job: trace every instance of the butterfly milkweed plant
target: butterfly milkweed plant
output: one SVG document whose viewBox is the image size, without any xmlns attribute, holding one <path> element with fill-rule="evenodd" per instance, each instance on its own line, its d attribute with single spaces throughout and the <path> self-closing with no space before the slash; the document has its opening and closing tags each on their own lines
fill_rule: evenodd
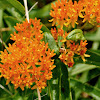
<svg viewBox="0 0 100 100">
<path fill-rule="evenodd" d="M 100 100 L 100 41 L 100 0 L 41 0 L 38 1 L 34 0 L 0 0 L 0 100 Z"/>
</svg>

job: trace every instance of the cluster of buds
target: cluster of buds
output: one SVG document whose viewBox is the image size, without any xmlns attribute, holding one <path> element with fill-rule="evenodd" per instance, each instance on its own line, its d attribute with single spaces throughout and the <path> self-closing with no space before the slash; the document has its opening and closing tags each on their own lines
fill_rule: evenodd
<svg viewBox="0 0 100 100">
<path fill-rule="evenodd" d="M 55 2 L 55 6 L 53 3 L 52 5 L 52 9 L 54 9 L 50 11 L 50 14 L 53 18 L 50 20 L 48 21 L 53 22 L 52 25 L 53 26 L 57 23 L 58 26 L 59 24 L 61 28 L 63 28 L 63 26 L 69 27 L 67 26 L 71 24 L 73 28 L 76 25 L 74 24 L 78 24 L 77 19 L 78 21 L 78 17 L 83 18 L 83 22 L 84 22 L 88 21 L 89 23 L 98 25 L 99 27 L 100 21 L 100 0 L 79 0 L 78 2 L 76 1 L 75 0 L 73 4 L 72 0 L 57 0 L 59 1 Z"/>
<path fill-rule="evenodd" d="M 57 66 L 53 65 L 55 60 L 51 59 L 55 54 L 53 49 L 52 52 L 48 47 L 48 43 L 45 44 L 43 40 L 42 42 L 41 39 L 43 39 L 43 34 L 41 30 L 42 25 L 40 25 L 40 20 L 37 20 L 36 17 L 33 21 L 33 19 L 30 19 L 29 24 L 27 20 L 25 21 L 21 24 L 17 24 L 15 27 L 16 31 L 17 29 L 17 34 L 15 31 L 14 34 L 11 34 L 11 40 L 16 41 L 11 45 L 10 43 L 8 48 L 7 46 L 7 51 L 5 48 L 4 53 L 2 50 L 0 56 L 1 61 L 0 68 L 0 73 L 1 73 L 0 77 L 5 77 L 3 78 L 7 79 L 6 83 L 7 85 L 10 81 L 15 87 L 15 89 L 19 87 L 20 87 L 23 91 L 25 86 L 26 86 L 32 89 L 40 88 L 39 89 L 41 92 L 41 89 L 46 87 L 46 82 L 52 78 L 52 70 Z"/>
</svg>

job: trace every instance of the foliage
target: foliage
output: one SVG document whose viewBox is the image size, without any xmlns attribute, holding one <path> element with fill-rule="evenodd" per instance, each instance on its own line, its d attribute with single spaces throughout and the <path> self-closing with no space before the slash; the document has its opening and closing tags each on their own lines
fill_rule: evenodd
<svg viewBox="0 0 100 100">
<path fill-rule="evenodd" d="M 93 5 L 96 5 L 96 1 L 100 4 L 100 0 L 93 0 L 89 3 L 91 8 L 90 8 L 86 6 L 86 2 L 91 1 L 89 0 L 83 0 L 81 1 L 86 1 L 84 5 L 80 5 L 79 9 L 75 9 L 78 7 L 76 2 L 75 2 L 76 6 L 70 6 L 72 5 L 71 1 L 75 1 L 76 0 L 69 0 L 68 12 L 72 11 L 70 12 L 68 16 L 63 11 L 63 6 L 61 6 L 62 12 L 57 13 L 57 6 L 59 9 L 59 6 L 56 2 L 56 6 L 54 6 L 56 1 L 50 0 L 49 1 L 51 2 L 46 2 L 49 0 L 40 0 L 36 6 L 29 13 L 31 19 L 35 19 L 35 17 L 39 19 L 41 19 L 40 25 L 42 25 L 41 30 L 44 34 L 43 33 L 43 38 L 41 41 L 47 43 L 50 49 L 54 51 L 56 55 L 51 56 L 54 61 L 54 65 L 57 65 L 56 66 L 52 71 L 52 73 L 53 77 L 48 80 L 46 84 L 47 84 L 47 87 L 41 91 L 41 99 L 44 100 L 100 100 L 100 47 L 100 28 L 96 26 L 99 25 L 96 21 L 99 22 L 99 15 L 94 14 L 96 17 L 93 16 L 89 18 L 87 16 L 83 16 L 85 12 L 87 15 L 87 10 L 88 10 L 93 13 L 91 9 L 93 8 Z M 5 48 L 7 48 L 8 44 L 12 44 L 16 43 L 12 40 L 10 40 L 11 34 L 13 34 L 15 30 L 17 34 L 17 32 L 14 27 L 17 23 L 21 23 L 26 20 L 25 19 L 25 11 L 24 6 L 22 1 L 14 0 L 0 0 L 0 51 L 4 51 Z M 7 86 L 6 83 L 6 79 L 2 77 L 1 76 L 0 83 L 0 100 L 33 100 L 37 98 L 38 98 L 37 92 L 38 91 L 34 90 L 29 89 L 31 88 L 25 87 L 23 92 L 20 88 L 14 89 L 14 85 L 10 82 Z M 75 42 L 72 58 L 62 59 L 62 55 L 63 55 L 65 51 L 61 51 L 61 50 L 65 50 L 64 47 L 65 45 L 67 51 L 72 50 L 70 46 L 66 45 L 70 40 L 69 44 L 74 44 Z M 80 14 L 75 16 L 74 15 L 75 20 L 71 19 L 73 16 L 71 16 L 72 13 L 76 14 L 75 10 L 78 10 L 84 12 Z M 60 18 L 62 17 L 60 16 L 65 17 L 65 14 L 69 19 L 69 16 L 71 20 L 72 21 L 66 20 L 64 23 Z M 28 6 L 31 7 L 35 2 L 35 0 L 28 0 Z M 81 55 L 80 51 L 83 50 L 81 44 L 84 43 L 84 55 Z M 96 12 L 100 11 L 100 7 L 98 5 L 98 11 Z M 49 23 L 53 21 L 53 29 L 51 23 Z M 66 0 L 62 0 L 63 4 Z M 83 10 L 81 6 L 85 6 Z M 42 7 L 42 9 L 40 5 L 38 4 L 41 3 Z M 59 15 L 58 19 L 55 17 Z M 68 53 L 65 53 L 67 56 L 68 58 Z M 3 65 L 1 61 L 0 66 Z M 50 15 L 53 17 L 55 18 L 51 18 Z M 63 23 L 60 23 L 60 19 L 61 21 Z M 79 42 L 83 40 L 84 42 Z M 55 16 L 52 15 L 55 13 Z M 25 44 L 26 48 L 28 47 Z M 73 9 L 69 8 L 73 7 Z M 97 8 L 92 9 L 94 10 Z M 36 47 L 38 48 L 37 44 Z M 55 34 L 56 32 L 57 36 Z M 86 48 L 87 46 L 88 50 Z M 19 53 L 18 52 L 17 57 Z M 59 0 L 57 1 L 60 2 Z M 54 10 L 51 9 L 53 8 Z M 57 24 L 58 21 L 58 26 Z M 71 61 L 72 63 L 69 62 Z M 1 73 L 1 68 L 0 71 Z"/>
</svg>

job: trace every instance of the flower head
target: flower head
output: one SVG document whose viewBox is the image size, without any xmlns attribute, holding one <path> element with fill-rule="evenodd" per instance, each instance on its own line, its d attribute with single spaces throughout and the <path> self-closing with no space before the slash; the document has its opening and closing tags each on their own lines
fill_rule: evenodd
<svg viewBox="0 0 100 100">
<path fill-rule="evenodd" d="M 59 24 L 61 28 L 63 28 L 63 26 L 69 27 L 67 26 L 71 24 L 73 28 L 74 26 L 75 28 L 75 24 L 79 24 L 76 22 L 78 21 L 78 17 L 83 18 L 83 22 L 89 21 L 88 22 L 92 24 L 98 23 L 97 24 L 97 25 L 100 24 L 100 0 L 79 0 L 77 3 L 76 1 L 72 2 L 72 0 L 60 0 L 62 1 L 58 0 L 57 1 L 56 3 L 55 1 L 55 5 L 53 4 L 51 5 L 53 6 L 51 6 L 53 10 L 50 11 L 50 16 L 53 17 L 51 20 L 48 21 L 53 22 L 52 25 L 53 27 L 56 23 L 57 27 Z"/>
<path fill-rule="evenodd" d="M 33 19 L 30 19 L 29 24 L 27 20 L 20 24 L 17 24 L 15 27 L 15 28 L 18 32 L 19 33 L 14 32 L 14 34 L 11 34 L 11 39 L 15 41 L 12 45 L 10 43 L 8 48 L 7 46 L 7 50 L 1 51 L 1 56 L 0 54 L 1 62 L 0 67 L 1 77 L 3 77 L 7 79 L 6 83 L 7 85 L 10 81 L 15 87 L 15 89 L 19 87 L 23 90 L 24 90 L 24 87 L 27 86 L 32 89 L 36 89 L 38 87 L 40 90 L 41 92 L 41 89 L 46 87 L 46 82 L 52 78 L 52 71 L 55 67 L 54 62 L 51 58 L 55 55 L 54 50 L 51 51 L 48 47 L 48 43 L 45 44 L 44 41 L 41 41 L 42 37 L 43 39 L 43 34 L 41 30 L 42 25 L 40 25 L 40 20 L 37 20 L 36 17 L 33 21 Z M 33 85 L 33 82 L 35 84 L 32 88 L 31 85 Z M 8 49 L 9 53 L 7 51 Z"/>
</svg>

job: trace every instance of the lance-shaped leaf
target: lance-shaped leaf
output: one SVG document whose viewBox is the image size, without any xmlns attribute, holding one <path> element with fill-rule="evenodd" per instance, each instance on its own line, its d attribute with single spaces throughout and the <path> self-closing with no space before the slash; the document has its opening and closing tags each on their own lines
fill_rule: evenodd
<svg viewBox="0 0 100 100">
<path fill-rule="evenodd" d="M 62 85 L 61 83 L 62 87 L 63 92 L 62 90 L 63 96 L 64 99 L 61 100 L 72 100 L 72 96 L 70 86 L 70 81 L 68 73 L 68 69 L 65 64 L 60 61 L 61 63 L 61 64 L 62 78 L 61 76 L 62 80 Z"/>
<path fill-rule="evenodd" d="M 41 30 L 44 32 L 49 32 L 50 34 L 50 30 L 41 22 L 40 23 L 42 26 Z"/>
<path fill-rule="evenodd" d="M 99 67 L 94 65 L 89 64 L 85 64 L 79 63 L 80 64 L 76 64 L 72 69 L 70 72 L 70 75 L 73 76 L 81 73 L 87 71 L 97 68 Z"/>
<path fill-rule="evenodd" d="M 59 53 L 59 48 L 58 48 L 54 39 L 52 35 L 48 32 L 44 32 L 44 39 L 45 43 L 49 43 L 48 44 L 50 48 L 50 49 L 55 51 L 55 53 Z"/>
<path fill-rule="evenodd" d="M 13 7 L 23 15 L 25 14 L 24 10 L 25 12 L 24 7 L 18 0 L 17 0 L 0 0 L 0 8 Z"/>
<path fill-rule="evenodd" d="M 49 82 L 49 90 L 50 100 L 72 100 L 71 93 L 70 85 L 69 82 L 68 71 L 66 66 L 58 59 L 57 58 L 55 62 L 56 66 L 56 67 L 53 71 L 53 77 Z"/>
<path fill-rule="evenodd" d="M 58 46 L 60 49 L 63 43 L 60 41 L 64 38 L 60 36 L 58 36 Z"/>
<path fill-rule="evenodd" d="M 90 57 L 85 59 L 87 60 L 86 63 L 87 63 L 95 65 L 100 66 L 100 53 L 95 51 L 88 50 L 87 53 L 88 55 L 89 53 Z M 94 58 L 95 56 L 95 60 Z"/>
<path fill-rule="evenodd" d="M 73 78 L 71 78 L 70 83 L 71 81 L 71 86 L 75 88 L 73 89 L 77 88 L 76 89 L 83 91 L 87 93 L 91 96 L 97 99 L 98 100 L 99 100 L 100 99 L 100 89 L 97 88 L 85 83 L 83 83 Z M 98 98 L 99 98 L 99 99 L 98 99 Z"/>
<path fill-rule="evenodd" d="M 48 82 L 49 88 L 48 86 L 49 90 L 50 100 L 61 100 L 61 64 L 60 64 L 58 59 L 55 61 L 56 67 L 53 71 L 53 78 Z"/>
<path fill-rule="evenodd" d="M 85 63 L 88 64 L 95 65 L 99 67 L 100 65 L 100 51 L 98 50 L 87 50 L 86 54 L 90 55 L 90 57 L 85 57 L 86 61 Z M 83 63 L 83 62 L 80 58 L 76 58 L 75 61 L 77 63 Z"/>
</svg>

